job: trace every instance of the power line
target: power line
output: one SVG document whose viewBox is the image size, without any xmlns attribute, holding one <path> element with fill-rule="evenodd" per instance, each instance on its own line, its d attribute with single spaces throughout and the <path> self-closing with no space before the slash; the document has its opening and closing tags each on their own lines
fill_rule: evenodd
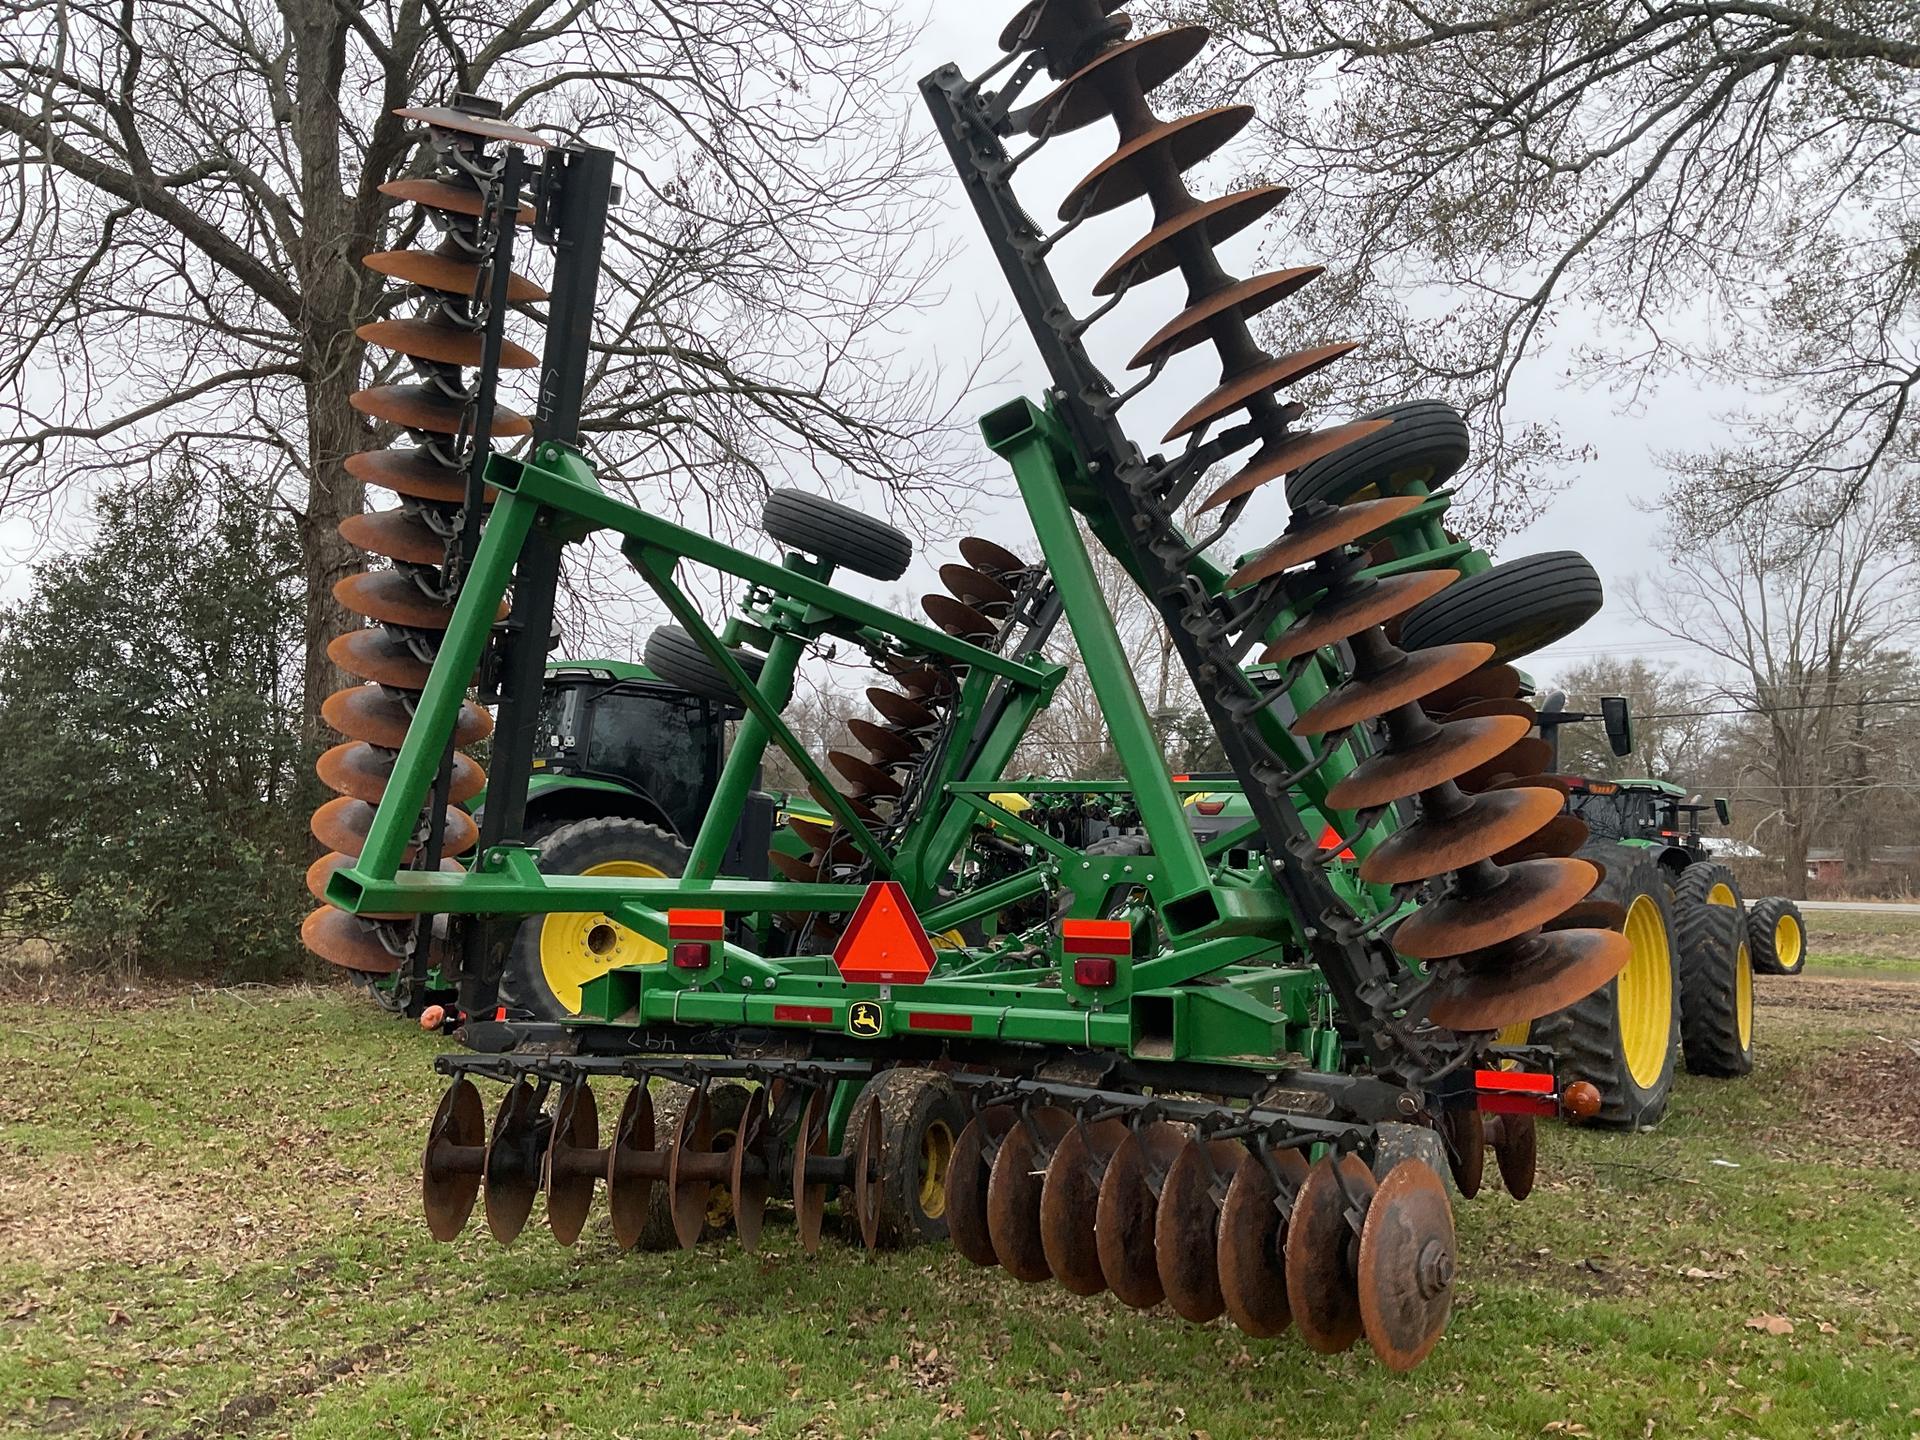
<svg viewBox="0 0 1920 1440">
<path fill-rule="evenodd" d="M 1852 700 L 1839 700 L 1818 704 L 1761 706 L 1749 708 L 1652 712 L 1633 716 L 1638 720 L 1775 714 L 1827 709 L 1844 710 L 1870 706 L 1920 704 L 1920 697 L 1886 697 Z"/>
</svg>

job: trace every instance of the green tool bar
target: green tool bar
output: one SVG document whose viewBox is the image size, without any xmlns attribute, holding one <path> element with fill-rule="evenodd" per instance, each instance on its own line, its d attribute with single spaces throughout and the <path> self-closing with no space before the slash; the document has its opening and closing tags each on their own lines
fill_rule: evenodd
<svg viewBox="0 0 1920 1440">
<path fill-rule="evenodd" d="M 978 794 L 1011 793 L 1026 796 L 1045 794 L 1130 794 L 1134 786 L 1129 781 L 1100 781 L 1019 779 L 1004 778 L 990 781 L 949 781 L 945 787 L 949 792 Z M 1176 792 L 1189 795 L 1219 792 L 1238 792 L 1241 787 L 1238 778 L 1229 774 L 1213 777 L 1174 779 L 1170 781 Z"/>
<path fill-rule="evenodd" d="M 729 912 L 850 911 L 858 906 L 866 885 L 802 884 L 781 881 L 649 879 L 636 877 L 555 875 L 503 865 L 496 871 L 481 869 L 462 875 L 404 871 L 387 880 L 372 880 L 354 871 L 340 872 L 353 883 L 330 901 L 349 911 L 370 913 L 531 914 L 606 912 L 633 903 L 659 910 L 674 906 L 721 909 Z"/>
</svg>

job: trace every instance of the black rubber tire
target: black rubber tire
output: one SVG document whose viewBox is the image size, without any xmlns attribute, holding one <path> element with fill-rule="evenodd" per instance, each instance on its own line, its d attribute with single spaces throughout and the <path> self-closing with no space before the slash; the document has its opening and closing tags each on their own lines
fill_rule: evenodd
<svg viewBox="0 0 1920 1440">
<path fill-rule="evenodd" d="M 1393 420 L 1390 426 L 1308 465 L 1288 477 L 1284 487 L 1290 505 L 1297 508 L 1316 500 L 1339 504 L 1371 485 L 1384 494 L 1402 493 L 1407 485 L 1418 483 L 1432 489 L 1442 486 L 1466 463 L 1470 452 L 1470 433 L 1460 413 L 1442 400 L 1415 400 L 1384 407 L 1361 418 Z"/>
<path fill-rule="evenodd" d="M 720 670 L 700 645 L 689 633 L 677 626 L 663 625 L 651 632 L 644 648 L 643 662 L 658 679 L 698 697 L 733 704 L 738 704 L 738 697 Z M 750 678 L 757 682 L 764 664 L 764 656 L 735 646 L 731 653 Z"/>
<path fill-rule="evenodd" d="M 539 869 L 548 874 L 581 874 L 597 866 L 620 861 L 637 861 L 670 876 L 682 875 L 689 849 L 664 830 L 640 820 L 621 817 L 598 817 L 564 824 L 546 832 L 540 843 Z M 549 923 L 565 924 L 578 917 L 535 915 L 524 920 L 517 931 L 502 976 L 498 1000 L 511 1017 L 563 1022 L 578 1014 L 558 996 L 542 962 L 542 934 Z M 613 944 L 628 943 L 616 928 Z"/>
<path fill-rule="evenodd" d="M 1649 849 L 1602 842 L 1584 847 L 1578 854 L 1605 866 L 1606 876 L 1591 893 L 1591 898 L 1616 902 L 1629 910 L 1627 933 L 1636 946 L 1627 970 L 1579 1002 L 1533 1022 L 1529 1040 L 1553 1048 L 1562 1085 L 1585 1079 L 1599 1089 L 1602 1107 L 1589 1123 L 1623 1130 L 1653 1125 L 1662 1118 L 1669 1102 L 1679 1059 L 1681 1004 L 1677 969 L 1678 941 L 1667 880 Z M 1628 1016 L 1645 1004 L 1649 1021 L 1659 1008 L 1662 988 L 1665 996 L 1665 1039 L 1656 1073 L 1648 1070 L 1649 1055 L 1640 1056 L 1642 1078 L 1636 1077 L 1627 1052 Z M 1636 917 L 1634 907 L 1647 907 Z"/>
<path fill-rule="evenodd" d="M 799 490 L 777 489 L 770 494 L 763 509 L 762 524 L 767 534 L 784 546 L 871 578 L 889 581 L 902 577 L 912 560 L 912 542 L 897 528 L 851 507 Z"/>
<path fill-rule="evenodd" d="M 877 1246 L 883 1249 L 900 1249 L 948 1239 L 944 1178 L 954 1143 L 968 1121 L 968 1112 L 946 1078 L 937 1072 L 913 1067 L 895 1067 L 876 1074 L 860 1092 L 848 1124 L 844 1149 L 853 1154 L 861 1141 L 869 1098 L 877 1096 L 880 1102 L 880 1169 Z M 930 1165 L 934 1166 L 934 1202 L 930 1210 L 921 1193 Z"/>
<path fill-rule="evenodd" d="M 1750 1073 L 1753 1061 L 1752 981 L 1745 908 L 1731 869 L 1715 862 L 1697 862 L 1683 871 L 1675 887 L 1675 929 L 1680 941 L 1681 1038 L 1683 1054 L 1690 1073 L 1732 1079 Z M 1715 903 L 1709 898 L 1717 893 L 1731 893 L 1733 903 Z M 1746 1016 L 1745 1036 L 1741 1032 L 1742 1011 Z"/>
<path fill-rule="evenodd" d="M 680 1248 L 671 1213 L 671 1192 L 663 1179 L 649 1186 L 646 1215 L 636 1247 L 653 1252 Z M 731 1149 L 730 1138 L 737 1133 L 750 1097 L 748 1088 L 736 1082 L 720 1082 L 709 1087 L 709 1098 L 713 1108 L 713 1126 L 716 1139 L 727 1137 L 729 1143 L 718 1144 L 716 1148 Z M 694 1091 L 688 1086 L 676 1083 L 664 1083 L 653 1094 L 655 1144 L 664 1151 L 670 1146 Z M 728 1198 L 730 1223 L 730 1189 L 725 1183 L 715 1181 L 711 1189 Z M 710 1238 L 726 1227 L 710 1222 L 703 1230 L 703 1238 Z"/>
<path fill-rule="evenodd" d="M 1747 931 L 1752 967 L 1757 974 L 1797 975 L 1803 970 L 1806 959 L 1806 928 L 1802 914 L 1793 900 L 1786 897 L 1766 897 L 1750 904 L 1747 913 Z M 1783 924 L 1791 924 L 1797 932 L 1790 944 L 1783 949 L 1779 942 L 1779 933 Z M 1784 952 L 1790 959 L 1781 958 Z"/>
<path fill-rule="evenodd" d="M 1593 565 L 1577 552 L 1558 551 L 1518 557 L 1457 581 L 1409 611 L 1400 625 L 1399 644 L 1409 651 L 1462 642 L 1483 642 L 1495 645 L 1494 662 L 1509 661 L 1541 649 L 1574 632 L 1602 608 L 1603 588 Z"/>
<path fill-rule="evenodd" d="M 1448 1191 L 1457 1194 L 1457 1188 L 1447 1156 L 1446 1142 L 1437 1130 L 1424 1126 L 1398 1122 L 1384 1122 L 1375 1127 L 1375 1145 L 1371 1165 L 1376 1181 L 1384 1181 L 1390 1171 L 1404 1160 L 1413 1159 L 1422 1161 L 1435 1171 Z"/>
</svg>

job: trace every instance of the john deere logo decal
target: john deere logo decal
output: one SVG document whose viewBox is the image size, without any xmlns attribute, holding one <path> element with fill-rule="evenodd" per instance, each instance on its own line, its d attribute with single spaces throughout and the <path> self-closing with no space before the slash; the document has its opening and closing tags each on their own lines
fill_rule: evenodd
<svg viewBox="0 0 1920 1440">
<path fill-rule="evenodd" d="M 849 1007 L 847 1019 L 848 1034 L 864 1037 L 878 1037 L 882 1032 L 882 1008 L 878 1003 L 870 1001 L 857 1001 Z"/>
</svg>

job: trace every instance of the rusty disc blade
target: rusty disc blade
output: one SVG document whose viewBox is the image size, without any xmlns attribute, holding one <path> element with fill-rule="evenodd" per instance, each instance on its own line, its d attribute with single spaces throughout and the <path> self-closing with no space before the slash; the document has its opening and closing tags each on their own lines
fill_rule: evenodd
<svg viewBox="0 0 1920 1440">
<path fill-rule="evenodd" d="M 1220 287 L 1187 307 L 1152 336 L 1127 364 L 1129 369 L 1141 369 L 1182 352 L 1209 339 L 1215 322 L 1225 315 L 1235 315 L 1243 322 L 1300 290 L 1324 272 L 1324 265 L 1305 265 L 1266 273 Z"/>
<path fill-rule="evenodd" d="M 454 608 L 452 603 L 429 597 L 403 570 L 378 570 L 345 576 L 333 588 L 334 597 L 349 611 L 380 622 L 415 629 L 444 632 L 450 624 Z M 504 619 L 508 610 L 503 599 L 496 608 L 496 620 Z"/>
<path fill-rule="evenodd" d="M 988 1224 L 987 1212 L 993 1150 L 1015 1121 L 1009 1107 L 997 1106 L 978 1111 L 962 1130 L 949 1161 L 945 1207 L 949 1236 L 957 1251 L 977 1266 L 996 1266 L 999 1262 Z"/>
<path fill-rule="evenodd" d="M 520 146 L 546 149 L 553 143 L 534 132 L 496 118 L 471 114 L 454 108 L 441 106 L 401 107 L 393 111 L 395 115 L 440 129 Z"/>
<path fill-rule="evenodd" d="M 803 1249 L 809 1254 L 817 1253 L 820 1246 L 828 1185 L 810 1182 L 806 1174 L 808 1160 L 828 1154 L 827 1106 L 824 1092 L 816 1088 L 810 1092 L 797 1127 L 791 1178 L 796 1227 Z"/>
<path fill-rule="evenodd" d="M 1378 1187 L 1366 1215 L 1360 1237 L 1357 1280 L 1361 1318 L 1368 1341 L 1388 1368 L 1399 1373 L 1411 1370 L 1427 1356 L 1445 1328 L 1450 1313 L 1456 1263 L 1456 1240 L 1452 1213 L 1441 1178 L 1423 1160 L 1408 1158 L 1395 1165 Z"/>
<path fill-rule="evenodd" d="M 1471 1199 L 1478 1194 L 1483 1181 L 1486 1141 L 1484 1117 L 1477 1108 L 1461 1107 L 1441 1111 L 1437 1128 L 1446 1148 L 1448 1163 L 1456 1186 L 1464 1198 Z"/>
<path fill-rule="evenodd" d="M 1167 166 L 1183 172 L 1229 142 L 1255 115 L 1250 104 L 1218 107 L 1158 124 L 1130 140 L 1100 162 L 1068 192 L 1057 213 L 1061 221 L 1106 213 L 1146 194 L 1152 178 Z"/>
<path fill-rule="evenodd" d="M 894 729 L 876 723 L 863 717 L 850 717 L 846 722 L 849 732 L 856 741 L 864 745 L 877 763 L 891 766 L 911 763 L 923 753 L 922 749 L 905 735 Z"/>
<path fill-rule="evenodd" d="M 870 803 L 861 796 L 834 791 L 833 795 L 862 821 L 870 825 L 882 823 L 882 818 Z M 820 787 L 810 785 L 808 793 L 815 802 L 828 809 L 832 808 Z"/>
<path fill-rule="evenodd" d="M 1412 497 L 1390 497 L 1334 507 L 1312 516 L 1296 512 L 1287 530 L 1263 551 L 1236 570 L 1226 581 L 1226 589 L 1244 588 L 1358 541 L 1420 503 Z"/>
<path fill-rule="evenodd" d="M 852 1158 L 853 1183 L 851 1189 L 852 1213 L 864 1247 L 871 1252 L 878 1248 L 881 1192 L 880 1168 L 884 1161 L 880 1147 L 882 1120 L 879 1096 L 869 1097 L 863 1121 L 858 1127 L 858 1142 Z"/>
<path fill-rule="evenodd" d="M 1529 702 L 1517 698 L 1474 700 L 1446 712 L 1442 718 L 1448 721 L 1494 715 L 1507 715 L 1526 718 L 1531 726 L 1537 723 L 1539 713 Z"/>
<path fill-rule="evenodd" d="M 380 193 L 431 209 L 476 218 L 483 214 L 483 198 L 478 190 L 429 179 L 401 179 L 382 183 L 378 187 Z M 521 203 L 514 216 L 514 224 L 531 225 L 535 217 L 533 205 Z"/>
<path fill-rule="evenodd" d="M 1029 0 L 1003 28 L 998 43 L 1001 50 L 1012 51 L 1018 48 L 1051 49 L 1063 43 L 1070 43 L 1080 35 L 1076 27 L 1082 23 L 1084 12 L 1077 4 L 1063 4 L 1056 0 Z M 1118 9 L 1123 0 L 1099 0 L 1099 14 L 1103 17 Z M 1122 16 L 1120 21 L 1128 23 L 1128 17 Z M 1034 33 L 1027 33 L 1031 24 Z"/>
<path fill-rule="evenodd" d="M 1295 384 L 1358 347 L 1361 341 L 1350 341 L 1312 347 L 1278 357 L 1272 357 L 1229 376 L 1187 411 L 1163 437 L 1163 442 L 1170 442 L 1210 424 L 1243 406 L 1256 395 Z"/>
<path fill-rule="evenodd" d="M 1562 798 L 1550 789 L 1515 788 L 1474 797 L 1458 813 L 1444 818 L 1424 811 L 1417 821 L 1391 835 L 1361 861 L 1360 877 L 1369 883 L 1398 884 L 1430 879 L 1495 854 L 1538 832 L 1560 814 Z"/>
<path fill-rule="evenodd" d="M 947 595 L 935 593 L 922 596 L 922 607 L 938 628 L 955 637 L 975 643 L 991 640 L 999 632 L 1000 624 L 977 610 Z"/>
<path fill-rule="evenodd" d="M 1177 242 L 1189 230 L 1198 230 L 1201 245 L 1216 248 L 1233 235 L 1268 215 L 1290 193 L 1290 187 L 1269 185 L 1231 193 L 1191 207 L 1166 218 L 1113 262 L 1092 287 L 1095 296 L 1113 295 L 1124 280 L 1140 284 L 1167 272 L 1178 264 L 1180 246 Z"/>
<path fill-rule="evenodd" d="M 1456 779 L 1461 788 L 1472 792 L 1486 789 L 1492 782 L 1508 778 L 1521 779 L 1542 772 L 1553 760 L 1553 747 L 1549 742 L 1534 736 L 1526 736 L 1505 751 Z"/>
<path fill-rule="evenodd" d="M 1033 1283 L 1052 1277 L 1041 1234 L 1040 1211 L 1045 1173 L 1055 1146 L 1073 1126 L 1073 1114 L 1059 1107 L 1040 1107 L 1030 1112 L 1007 1132 L 993 1161 L 987 1193 L 986 1216 L 994 1251 L 1001 1265 L 1022 1282 Z"/>
<path fill-rule="evenodd" d="M 363 340 L 407 356 L 439 364 L 472 367 L 480 366 L 484 360 L 485 332 L 426 319 L 408 317 L 372 322 L 357 328 L 356 335 Z M 502 339 L 499 366 L 505 369 L 537 369 L 540 358 L 519 344 Z"/>
<path fill-rule="evenodd" d="M 1524 722 L 1512 717 L 1488 717 L 1484 719 L 1441 723 L 1436 734 L 1413 744 L 1385 749 L 1364 761 L 1334 785 L 1327 795 L 1328 806 L 1338 809 L 1365 809 L 1410 796 L 1434 787 L 1473 767 L 1479 760 L 1505 750 L 1523 731 Z"/>
<path fill-rule="evenodd" d="M 467 406 L 424 384 L 386 384 L 359 391 L 349 395 L 349 402 L 355 409 L 376 419 L 428 434 L 459 435 Z M 494 438 L 516 438 L 531 434 L 531 419 L 502 405 L 496 404 L 490 432 Z"/>
<path fill-rule="evenodd" d="M 920 701 L 880 687 L 870 687 L 866 693 L 868 701 L 891 725 L 908 732 L 933 728 L 939 723 L 937 714 Z"/>
<path fill-rule="evenodd" d="M 1355 582 L 1345 595 L 1326 598 L 1312 608 L 1261 653 L 1260 664 L 1281 663 L 1345 639 L 1402 614 L 1459 579 L 1457 570 L 1435 569 Z"/>
<path fill-rule="evenodd" d="M 430 661 L 422 660 L 405 638 L 380 627 L 363 627 L 338 635 L 327 647 L 328 658 L 342 669 L 358 678 L 385 686 L 415 691 L 423 690 L 431 669 Z"/>
<path fill-rule="evenodd" d="M 622 1250 L 631 1249 L 638 1241 L 646 1225 L 653 1179 L 636 1173 L 635 1162 L 641 1155 L 651 1155 L 656 1149 L 654 1111 L 647 1081 L 642 1079 L 632 1087 L 622 1108 L 609 1149 L 606 1174 L 608 1207 L 614 1239 Z"/>
<path fill-rule="evenodd" d="M 1158 1199 L 1155 1224 L 1156 1269 L 1168 1302 L 1176 1314 L 1194 1323 L 1207 1323 L 1225 1312 L 1217 1250 L 1221 1200 L 1230 1181 L 1247 1154 L 1238 1142 L 1189 1140 L 1169 1166 Z"/>
<path fill-rule="evenodd" d="M 1571 815 L 1559 814 L 1549 820 L 1536 831 L 1492 857 L 1497 863 L 1505 865 L 1536 858 L 1558 858 L 1575 854 L 1590 836 L 1590 830 L 1586 823 Z M 1485 798 L 1508 793 L 1531 793 L 1530 788 L 1522 786 L 1484 792 Z M 1558 799 L 1558 793 L 1546 787 L 1531 788 L 1555 794 Z"/>
<path fill-rule="evenodd" d="M 338 526 L 338 533 L 351 544 L 365 551 L 408 563 L 438 566 L 445 561 L 447 541 L 419 516 L 404 510 L 388 510 L 347 517 Z"/>
<path fill-rule="evenodd" d="M 1305 736 L 1340 729 L 1418 699 L 1462 673 L 1480 664 L 1493 648 L 1479 641 L 1419 650 L 1372 676 L 1349 679 L 1301 715 L 1291 727 L 1294 734 Z"/>
<path fill-rule="evenodd" d="M 888 773 L 862 758 L 840 750 L 830 750 L 828 754 L 829 763 L 865 797 L 897 798 L 903 793 L 903 785 Z"/>
<path fill-rule="evenodd" d="M 1355 1266 L 1356 1235 L 1349 1218 L 1349 1192 L 1363 1205 L 1377 1187 L 1372 1173 L 1359 1157 L 1350 1153 L 1339 1158 L 1337 1175 L 1334 1160 L 1325 1157 L 1312 1166 L 1296 1197 L 1285 1240 L 1285 1262 L 1288 1297 L 1293 1319 L 1306 1345 L 1317 1353 L 1334 1354 L 1350 1348 L 1363 1332 Z"/>
<path fill-rule="evenodd" d="M 1548 931 L 1575 929 L 1621 930 L 1626 922 L 1626 908 L 1617 902 L 1591 897 L 1574 905 L 1543 927 Z"/>
<path fill-rule="evenodd" d="M 1143 36 L 1105 49 L 1034 105 L 1026 123 L 1029 135 L 1069 133 L 1115 113 L 1114 94 L 1144 96 L 1175 75 L 1200 53 L 1210 33 L 1203 25 L 1185 25 Z"/>
<path fill-rule="evenodd" d="M 1278 1207 L 1282 1196 L 1266 1166 L 1249 1156 L 1237 1168 L 1221 1211 L 1217 1245 L 1219 1278 L 1224 1308 L 1236 1326 L 1249 1335 L 1266 1339 L 1283 1333 L 1292 1320 L 1287 1296 L 1284 1246 L 1286 1223 Z M 1273 1163 L 1291 1191 L 1296 1191 L 1307 1175 L 1307 1164 L 1297 1150 L 1284 1149 L 1271 1152 Z"/>
<path fill-rule="evenodd" d="M 347 456 L 343 463 L 348 473 L 368 484 L 376 485 L 409 497 L 440 503 L 459 504 L 465 499 L 465 474 L 460 468 L 441 464 L 430 450 L 422 448 L 393 448 L 362 452 Z M 490 503 L 496 492 L 489 488 L 484 494 Z"/>
<path fill-rule="evenodd" d="M 1130 1132 L 1122 1120 L 1108 1119 L 1069 1128 L 1056 1147 L 1042 1186 L 1040 1209 L 1040 1230 L 1043 1254 L 1050 1271 L 1070 1292 L 1085 1296 L 1099 1293 L 1107 1287 L 1097 1248 L 1095 1225 L 1100 1176 L 1109 1158 Z"/>
<path fill-rule="evenodd" d="M 1518 1201 L 1526 1199 L 1534 1187 L 1537 1170 L 1537 1127 L 1533 1115 L 1503 1114 L 1492 1118 L 1488 1125 L 1489 1139 L 1504 1184 L 1512 1198 Z"/>
<path fill-rule="evenodd" d="M 897 681 L 909 697 L 919 701 L 951 695 L 955 688 L 954 679 L 944 671 L 916 660 L 890 656 L 881 659 L 876 667 Z"/>
<path fill-rule="evenodd" d="M 1426 904 L 1394 930 L 1391 943 L 1400 953 L 1414 959 L 1433 960 L 1485 950 L 1536 929 L 1588 894 L 1598 878 L 1594 867 L 1586 861 L 1568 858 L 1530 861 L 1501 869 L 1498 885 L 1476 893 L 1450 892 Z"/>
<path fill-rule="evenodd" d="M 303 922 L 301 929 L 302 942 L 306 949 L 332 964 L 361 973 L 372 974 L 390 974 L 398 968 L 401 958 L 383 945 L 375 932 L 376 927 L 329 905 L 311 912 Z"/>
<path fill-rule="evenodd" d="M 530 1214 L 541 1179 L 540 1106 L 538 1091 L 532 1086 L 517 1082 L 509 1086 L 497 1110 L 484 1158 L 483 1206 L 490 1231 L 498 1243 L 509 1244 L 520 1232 Z"/>
<path fill-rule="evenodd" d="M 964 564 L 949 563 L 941 566 L 939 572 L 942 582 L 957 600 L 983 614 L 1004 614 L 1012 607 L 1015 592 L 989 573 Z"/>
<path fill-rule="evenodd" d="M 587 1083 L 578 1080 L 563 1089 L 557 1106 L 546 1162 L 547 1218 L 551 1233 L 558 1242 L 568 1247 L 576 1242 L 590 1210 L 595 1176 L 592 1171 L 573 1172 L 566 1158 L 599 1149 L 597 1104 Z"/>
<path fill-rule="evenodd" d="M 430 1128 L 422 1163 L 424 1211 L 430 1235 L 438 1241 L 452 1241 L 464 1228 L 476 1199 L 480 1183 L 480 1166 L 474 1162 L 485 1143 L 485 1116 L 480 1094 L 469 1078 L 457 1078 L 439 1101 Z"/>
<path fill-rule="evenodd" d="M 821 878 L 820 865 L 778 850 L 768 850 L 769 862 L 788 880 L 800 884 L 817 884 Z"/>
<path fill-rule="evenodd" d="M 459 258 L 425 251 L 398 250 L 365 255 L 362 264 L 376 272 L 415 286 L 447 295 L 473 297 L 481 283 L 482 268 L 479 264 Z M 546 290 L 531 280 L 516 273 L 509 273 L 507 297 L 509 303 L 537 302 L 548 298 Z"/>
<path fill-rule="evenodd" d="M 357 858 L 362 851 L 375 814 L 375 806 L 344 796 L 325 803 L 316 810 L 310 819 L 309 831 L 321 844 L 338 853 Z M 410 859 L 417 846 L 410 841 L 404 853 Z"/>
<path fill-rule="evenodd" d="M 983 537 L 969 536 L 959 540 L 959 550 L 968 565 L 1010 583 L 1022 576 L 1031 568 L 1027 562 L 1003 547 Z"/>
<path fill-rule="evenodd" d="M 1466 957 L 1448 973 L 1427 1016 L 1434 1024 L 1462 1032 L 1495 1030 L 1551 1014 L 1585 998 L 1623 970 L 1631 956 L 1631 945 L 1624 935 L 1612 930 L 1552 930 L 1515 947 L 1516 957 L 1497 964 L 1475 964 L 1479 957 Z"/>
<path fill-rule="evenodd" d="M 824 853 L 832 860 L 845 862 L 857 859 L 860 851 L 845 834 L 837 837 L 832 826 L 797 815 L 789 815 L 787 821 L 790 828 L 816 853 Z"/>
<path fill-rule="evenodd" d="M 1282 435 L 1267 440 L 1244 465 L 1200 504 L 1199 512 L 1203 513 L 1252 492 L 1275 479 L 1340 450 L 1360 439 L 1386 428 L 1392 421 L 1383 419 L 1358 421 L 1320 430 Z M 1390 497 L 1418 504 L 1417 497 Z"/>
<path fill-rule="evenodd" d="M 333 747 L 322 754 L 316 764 L 316 771 L 323 783 L 338 793 L 377 804 L 390 780 L 397 753 L 373 746 L 363 741 L 351 741 Z M 462 752 L 454 751 L 448 798 L 453 804 L 463 804 L 485 788 L 486 776 L 482 767 Z"/>
<path fill-rule="evenodd" d="M 1423 705 L 1432 714 L 1448 714 L 1470 703 L 1487 700 L 1511 700 L 1518 697 L 1520 689 L 1519 672 L 1511 665 L 1496 663 L 1479 667 L 1422 697 Z"/>
<path fill-rule="evenodd" d="M 736 1233 L 743 1248 L 750 1252 L 757 1250 L 771 1188 L 768 1165 L 749 1163 L 754 1160 L 764 1161 L 769 1120 L 766 1088 L 757 1086 L 750 1092 L 733 1147 L 730 1186 L 732 1216 Z"/>
<path fill-rule="evenodd" d="M 1187 1142 L 1187 1132 L 1167 1122 L 1154 1122 L 1129 1134 L 1110 1158 L 1101 1186 L 1096 1211 L 1096 1247 L 1107 1284 L 1122 1302 L 1136 1309 L 1150 1308 L 1165 1298 L 1158 1272 L 1154 1239 L 1157 1199 L 1149 1179 L 1164 1174 Z"/>
<path fill-rule="evenodd" d="M 338 691 L 323 700 L 322 714 L 327 724 L 350 738 L 364 740 L 380 748 L 398 750 L 404 742 L 413 714 L 400 693 L 371 683 Z M 454 726 L 453 743 L 457 746 L 472 745 L 493 732 L 492 715 L 472 701 L 465 701 Z"/>
</svg>

